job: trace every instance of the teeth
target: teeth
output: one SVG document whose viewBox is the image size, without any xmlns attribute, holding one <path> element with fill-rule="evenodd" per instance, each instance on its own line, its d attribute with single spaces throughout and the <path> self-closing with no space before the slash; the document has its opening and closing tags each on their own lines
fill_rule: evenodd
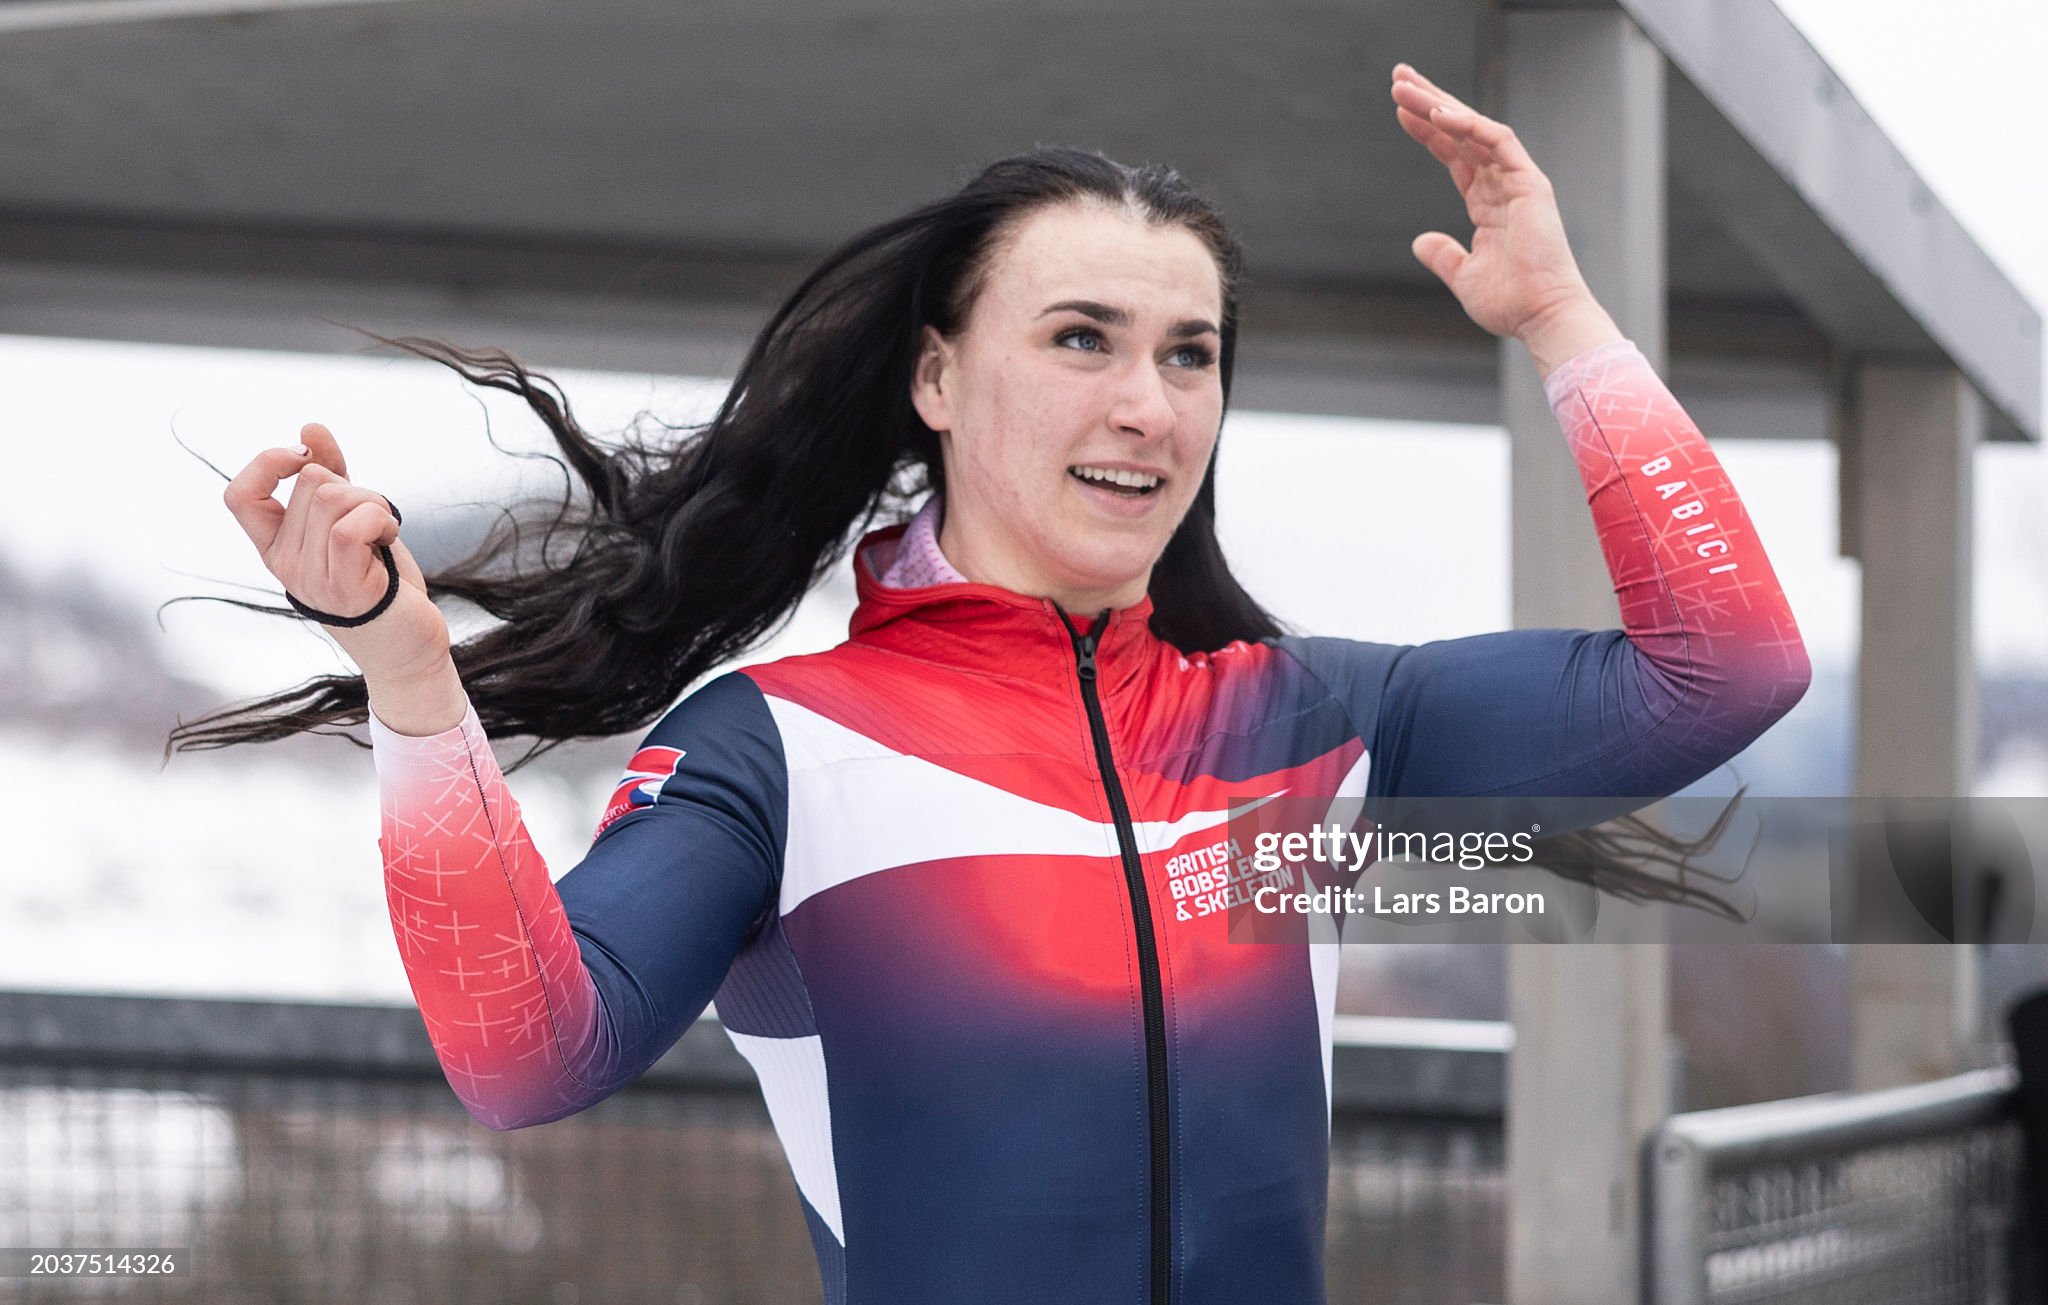
<svg viewBox="0 0 2048 1305">
<path fill-rule="evenodd" d="M 1161 483 L 1159 477 L 1139 472 L 1080 466 L 1069 468 L 1075 474 L 1084 479 L 1138 489 L 1149 489 Z"/>
</svg>

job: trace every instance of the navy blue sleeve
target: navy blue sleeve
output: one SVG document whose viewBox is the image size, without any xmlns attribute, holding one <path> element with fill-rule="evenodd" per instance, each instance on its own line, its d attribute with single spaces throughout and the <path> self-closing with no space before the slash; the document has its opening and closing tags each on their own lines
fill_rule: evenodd
<svg viewBox="0 0 2048 1305">
<path fill-rule="evenodd" d="M 1285 637 L 1276 642 L 1323 683 L 1346 710 L 1370 754 L 1368 797 L 1546 798 L 1550 801 L 1485 808 L 1505 824 L 1540 818 L 1549 832 L 1562 832 L 1627 813 L 1678 790 L 1729 759 L 1781 713 L 1744 712 L 1739 720 L 1717 716 L 1715 696 L 1689 681 L 1674 685 L 1638 653 L 1623 632 L 1544 629 L 1499 632 L 1417 645 L 1391 645 L 1330 638 Z"/>
<path fill-rule="evenodd" d="M 759 687 L 737 671 L 713 680 L 679 704 L 648 734 L 615 791 L 590 852 L 556 884 L 571 925 L 634 1075 L 652 1063 L 702 1014 L 746 939 L 774 911 L 787 826 L 787 777 L 780 737 Z"/>
</svg>

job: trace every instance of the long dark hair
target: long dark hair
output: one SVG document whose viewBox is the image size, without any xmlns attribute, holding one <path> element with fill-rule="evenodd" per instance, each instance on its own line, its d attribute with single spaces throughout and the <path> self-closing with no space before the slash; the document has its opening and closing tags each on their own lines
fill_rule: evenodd
<svg viewBox="0 0 2048 1305">
<path fill-rule="evenodd" d="M 992 163 L 956 192 L 860 233 L 829 253 L 784 300 L 752 342 L 716 415 L 679 440 L 600 442 L 580 428 L 560 387 L 506 353 L 414 337 L 381 342 L 451 368 L 470 383 L 520 396 L 546 427 L 573 482 L 561 501 L 526 504 L 506 514 L 472 555 L 425 577 L 434 598 L 470 603 L 495 622 L 452 648 L 454 663 L 485 732 L 533 740 L 515 766 L 573 737 L 607 737 L 647 726 L 697 680 L 770 636 L 878 517 L 902 517 L 917 498 L 944 483 L 941 444 L 912 406 L 909 382 L 927 324 L 949 337 L 961 330 L 1005 240 L 1029 216 L 1053 205 L 1095 201 L 1198 236 L 1216 261 L 1222 289 L 1219 373 L 1227 410 L 1236 349 L 1243 252 L 1218 212 L 1167 167 L 1128 166 L 1077 148 L 1043 147 Z M 1194 501 L 1151 572 L 1152 631 L 1185 653 L 1282 635 L 1283 630 L 1231 574 L 1216 536 L 1214 454 Z M 362 677 L 330 675 L 178 725 L 166 750 L 212 749 L 312 732 L 344 734 L 368 718 Z M 1611 891 L 1663 894 L 1671 885 L 1570 834 L 1547 840 L 1565 873 Z M 301 620 L 288 606 L 237 604 Z"/>
<path fill-rule="evenodd" d="M 926 324 L 949 336 L 962 328 L 1005 237 L 1038 209 L 1081 200 L 1115 205 L 1158 225 L 1180 225 L 1204 241 L 1219 268 L 1223 294 L 1219 370 L 1227 406 L 1235 353 L 1241 250 L 1218 213 L 1168 168 L 1124 166 L 1096 153 L 1053 146 L 996 161 L 957 192 L 860 233 L 827 255 L 777 309 L 753 341 L 716 416 L 679 442 L 602 444 L 579 427 L 560 388 L 503 352 L 408 338 L 385 343 L 451 367 L 469 382 L 519 395 L 547 427 L 579 491 L 552 505 L 508 515 L 471 557 L 426 577 L 433 596 L 470 602 L 498 623 L 453 648 L 457 670 L 487 733 L 532 737 L 531 756 L 569 738 L 610 736 L 647 725 L 696 680 L 769 636 L 880 516 L 902 516 L 919 494 L 944 484 L 940 441 L 911 405 L 910 379 Z M 1152 573 L 1153 632 L 1183 651 L 1205 651 L 1282 632 L 1230 573 L 1215 535 L 1214 455 L 1199 491 Z M 333 675 L 178 726 L 170 738 L 175 749 L 213 748 L 363 724 L 368 707 L 361 677 Z"/>
</svg>

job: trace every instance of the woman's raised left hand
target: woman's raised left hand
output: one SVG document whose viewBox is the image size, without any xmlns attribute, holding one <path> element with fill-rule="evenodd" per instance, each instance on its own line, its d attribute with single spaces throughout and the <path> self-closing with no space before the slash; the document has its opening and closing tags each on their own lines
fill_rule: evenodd
<svg viewBox="0 0 2048 1305">
<path fill-rule="evenodd" d="M 1394 66 L 1392 92 L 1400 125 L 1448 169 L 1475 227 L 1469 250 L 1449 234 L 1432 231 L 1418 236 L 1411 245 L 1415 256 L 1447 285 L 1475 323 L 1494 334 L 1522 339 L 1545 374 L 1585 349 L 1623 336 L 1594 298 L 1571 253 L 1550 182 L 1508 126 L 1478 113 L 1404 63 Z"/>
</svg>

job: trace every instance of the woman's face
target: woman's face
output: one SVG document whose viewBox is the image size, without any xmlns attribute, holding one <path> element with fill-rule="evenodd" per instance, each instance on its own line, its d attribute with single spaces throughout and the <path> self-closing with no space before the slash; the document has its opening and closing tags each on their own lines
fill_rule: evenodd
<svg viewBox="0 0 2048 1305">
<path fill-rule="evenodd" d="M 1056 600 L 1072 612 L 1131 605 L 1144 596 L 1151 569 L 1189 508 L 1214 449 L 1223 405 L 1219 368 L 1221 288 L 1217 263 L 1201 239 L 1181 226 L 1154 226 L 1106 205 L 1075 203 L 1044 209 L 1026 218 L 999 250 L 963 328 L 950 338 L 928 328 L 912 387 L 916 409 L 943 442 L 946 472 L 942 552 L 968 579 Z"/>
</svg>

